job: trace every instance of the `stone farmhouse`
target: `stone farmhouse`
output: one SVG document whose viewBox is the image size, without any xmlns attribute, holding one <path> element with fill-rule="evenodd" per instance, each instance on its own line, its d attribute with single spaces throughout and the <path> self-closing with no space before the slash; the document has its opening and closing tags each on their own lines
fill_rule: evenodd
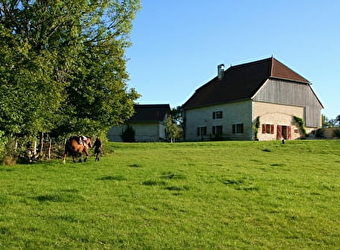
<svg viewBox="0 0 340 250">
<path fill-rule="evenodd" d="M 229 67 L 226 71 L 223 64 L 219 65 L 217 76 L 196 90 L 194 94 L 182 105 L 183 111 L 185 140 L 191 141 L 221 139 L 240 140 L 291 140 L 304 137 L 304 132 L 313 133 L 316 129 L 321 127 L 321 112 L 323 106 L 313 90 L 309 81 L 276 59 L 272 57 L 266 59 Z M 305 126 L 298 123 L 295 117 L 303 119 Z"/>
<path fill-rule="evenodd" d="M 166 128 L 165 124 L 167 117 L 167 115 L 170 111 L 170 104 L 161 104 L 139 105 L 138 104 L 134 106 L 135 113 L 125 124 L 118 126 L 112 127 L 108 132 L 107 137 L 110 141 L 123 142 L 121 137 L 122 133 L 126 128 L 129 124 L 135 132 L 135 142 L 154 142 L 163 141 L 166 139 L 165 128 Z"/>
</svg>

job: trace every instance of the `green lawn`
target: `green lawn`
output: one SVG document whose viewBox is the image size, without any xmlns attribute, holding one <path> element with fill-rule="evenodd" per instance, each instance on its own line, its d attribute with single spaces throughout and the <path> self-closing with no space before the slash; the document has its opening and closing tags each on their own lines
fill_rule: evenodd
<svg viewBox="0 0 340 250">
<path fill-rule="evenodd" d="M 104 150 L 113 149 L 113 154 L 102 157 L 100 162 L 95 162 L 92 156 L 88 162 L 73 164 L 70 157 L 64 166 L 61 160 L 31 165 L 19 165 L 10 167 L 0 166 L 0 249 L 189 249 L 340 249 L 340 141 L 302 141 L 288 141 L 282 145 L 280 141 L 262 142 L 208 142 L 167 144 L 163 143 L 108 143 L 104 145 Z"/>
</svg>

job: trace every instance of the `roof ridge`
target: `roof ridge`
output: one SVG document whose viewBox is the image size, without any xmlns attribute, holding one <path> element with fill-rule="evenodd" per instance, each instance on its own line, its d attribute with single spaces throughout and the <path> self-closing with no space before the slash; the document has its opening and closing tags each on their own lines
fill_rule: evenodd
<svg viewBox="0 0 340 250">
<path fill-rule="evenodd" d="M 273 63 L 275 58 L 272 56 L 271 59 L 271 63 L 270 61 L 271 64 L 270 77 L 273 77 L 273 67 L 274 63 Z"/>
<path fill-rule="evenodd" d="M 266 61 L 271 59 L 273 57 L 269 57 L 269 58 L 260 59 L 255 61 L 243 63 L 237 65 L 233 65 L 231 66 L 227 69 L 226 70 L 230 69 L 231 68 L 245 67 L 251 65 L 262 63 Z"/>
</svg>

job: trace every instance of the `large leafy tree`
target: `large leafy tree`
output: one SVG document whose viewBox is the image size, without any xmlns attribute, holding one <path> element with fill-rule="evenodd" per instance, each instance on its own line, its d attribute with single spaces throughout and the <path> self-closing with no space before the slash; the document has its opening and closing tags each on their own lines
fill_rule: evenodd
<svg viewBox="0 0 340 250">
<path fill-rule="evenodd" d="M 0 72 L 1 76 L 0 85 L 1 90 L 0 109 L 2 115 L 0 119 L 0 129 L 10 134 L 48 132 L 54 128 L 66 133 L 100 130 L 122 122 L 133 113 L 133 102 L 139 95 L 133 90 L 128 90 L 126 84 L 128 77 L 126 70 L 124 53 L 126 48 L 130 45 L 128 37 L 135 14 L 140 7 L 139 0 L 28 0 L 0 0 L 0 31 L 1 55 Z"/>
<path fill-rule="evenodd" d="M 128 91 L 126 82 L 128 78 L 125 66 L 125 49 L 130 45 L 129 36 L 135 14 L 140 8 L 140 0 L 0 0 L 0 67 L 0 130 L 9 136 L 24 135 L 36 135 L 42 132 L 73 133 L 103 131 L 110 126 L 121 123 L 130 117 L 133 112 L 133 102 L 138 98 L 138 94 L 132 89 Z"/>
<path fill-rule="evenodd" d="M 31 45 L 25 40 L 21 41 L 0 26 L 0 45 L 2 49 L 0 52 L 1 61 L 0 59 L 0 109 L 1 113 L 0 118 L 0 130 L 4 131 L 7 135 L 23 134 L 29 135 L 39 131 L 45 131 L 51 129 L 54 125 L 55 110 L 59 108 L 60 104 L 63 99 L 60 92 L 60 85 L 52 77 L 52 72 L 48 54 L 39 54 L 31 52 Z"/>
</svg>

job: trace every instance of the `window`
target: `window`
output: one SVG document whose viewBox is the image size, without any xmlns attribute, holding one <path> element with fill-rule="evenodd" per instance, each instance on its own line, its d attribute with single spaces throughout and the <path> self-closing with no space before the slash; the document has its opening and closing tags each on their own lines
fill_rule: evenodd
<svg viewBox="0 0 340 250">
<path fill-rule="evenodd" d="M 244 132 L 244 125 L 242 124 L 233 124 L 232 127 L 232 133 L 235 134 L 240 134 Z"/>
<path fill-rule="evenodd" d="M 207 134 L 207 128 L 205 127 L 197 127 L 197 136 L 206 136 Z"/>
<path fill-rule="evenodd" d="M 201 127 L 201 135 L 205 136 L 206 134 L 207 136 L 207 128 L 205 127 Z"/>
<path fill-rule="evenodd" d="M 262 124 L 262 134 L 274 134 L 274 125 L 272 124 Z"/>
<path fill-rule="evenodd" d="M 222 135 L 223 131 L 222 126 L 213 126 L 212 129 L 212 134 L 215 135 Z"/>
<path fill-rule="evenodd" d="M 213 119 L 222 119 L 223 115 L 223 112 L 221 111 L 216 111 L 214 112 L 213 113 Z"/>
<path fill-rule="evenodd" d="M 243 133 L 244 128 L 243 130 L 243 124 L 237 124 L 236 127 L 236 133 Z"/>
<path fill-rule="evenodd" d="M 277 125 L 277 139 L 291 139 L 292 127 L 290 126 L 281 125 Z"/>
</svg>

